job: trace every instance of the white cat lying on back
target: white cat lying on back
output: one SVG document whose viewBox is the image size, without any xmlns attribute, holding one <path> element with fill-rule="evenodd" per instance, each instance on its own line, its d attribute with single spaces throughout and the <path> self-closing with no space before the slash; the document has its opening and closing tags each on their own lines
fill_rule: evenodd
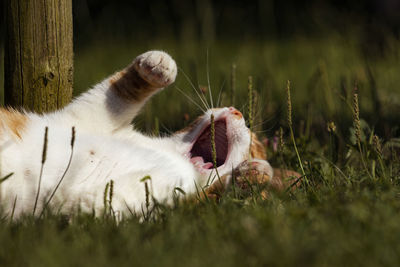
<svg viewBox="0 0 400 267">
<path fill-rule="evenodd" d="M 177 72 L 176 64 L 168 54 L 158 51 L 151 51 L 138 56 L 128 67 L 106 79 L 76 99 L 63 109 L 49 114 L 20 113 L 13 110 L 0 109 L 1 178 L 12 172 L 14 174 L 1 184 L 1 206 L 9 216 L 13 210 L 15 218 L 23 213 L 40 214 L 48 200 L 50 206 L 67 213 L 79 206 L 81 210 L 90 212 L 94 210 L 98 216 L 104 208 L 103 196 L 106 185 L 110 180 L 114 180 L 113 209 L 123 214 L 132 211 L 140 212 L 146 200 L 144 185 L 140 180 L 148 174 L 151 178 L 150 194 L 159 201 L 171 202 L 175 187 L 181 188 L 188 195 L 196 193 L 196 188 L 205 187 L 210 174 L 214 172 L 211 153 L 210 115 L 215 114 L 215 139 L 218 171 L 221 176 L 228 177 L 229 173 L 248 158 L 250 142 L 250 133 L 240 112 L 232 107 L 209 110 L 190 126 L 168 137 L 149 137 L 133 130 L 130 123 L 150 97 L 174 82 Z M 71 148 L 71 130 L 74 125 L 76 132 L 71 165 L 56 191 L 55 189 L 68 165 Z M 267 161 L 255 160 L 257 168 L 270 177 L 274 176 Z M 43 172 L 40 176 L 45 127 L 48 127 L 48 136 L 46 160 L 43 166 Z"/>
</svg>

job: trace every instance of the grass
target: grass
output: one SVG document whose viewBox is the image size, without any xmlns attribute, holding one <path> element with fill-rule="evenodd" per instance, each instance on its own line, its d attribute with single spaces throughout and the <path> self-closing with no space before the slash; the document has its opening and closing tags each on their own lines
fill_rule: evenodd
<svg viewBox="0 0 400 267">
<path fill-rule="evenodd" d="M 219 42 L 209 48 L 209 69 L 207 69 L 207 45 L 190 42 L 182 43 L 156 40 L 149 46 L 135 46 L 130 43 L 104 44 L 89 50 L 81 49 L 76 52 L 75 83 L 78 92 L 129 63 L 133 56 L 149 48 L 158 47 L 170 52 L 181 68 L 176 85 L 192 95 L 199 102 L 182 72 L 186 73 L 195 85 L 208 85 L 207 70 L 213 90 L 213 99 L 218 99 L 218 90 L 222 87 L 222 105 L 230 105 L 232 98 L 243 113 L 250 109 L 254 115 L 252 125 L 262 139 L 266 137 L 269 159 L 272 165 L 289 168 L 307 174 L 307 183 L 302 182 L 297 190 L 282 192 L 271 192 L 267 200 L 261 198 L 259 185 L 246 192 L 236 188 L 225 195 L 218 204 L 208 199 L 198 203 L 177 201 L 173 207 L 158 206 L 155 216 L 145 216 L 144 220 L 134 216 L 125 219 L 118 224 L 107 211 L 102 218 L 94 218 L 89 214 L 73 214 L 70 218 L 57 214 L 46 213 L 40 220 L 28 216 L 14 223 L 6 219 L 0 220 L 0 265 L 15 266 L 216 266 L 302 265 L 307 266 L 394 266 L 400 263 L 400 175 L 398 114 L 400 105 L 399 92 L 400 77 L 398 73 L 400 44 L 393 40 L 391 53 L 387 57 L 368 61 L 362 57 L 357 42 L 333 37 L 328 40 L 307 40 L 303 39 L 264 43 L 249 41 L 238 43 Z M 141 129 L 150 133 L 173 131 L 183 127 L 201 112 L 172 86 L 153 99 L 136 122 Z M 251 107 L 247 106 L 248 75 L 253 76 L 251 85 L 254 99 Z M 286 80 L 290 80 L 290 121 L 286 113 L 287 107 Z M 111 209 L 112 193 L 106 191 L 104 200 Z M 357 94 L 357 105 L 352 101 Z M 372 98 L 375 93 L 380 99 Z"/>
<path fill-rule="evenodd" d="M 69 266 L 73 265 L 104 266 L 155 266 L 198 266 L 211 265 L 233 266 L 272 264 L 282 266 L 293 265 L 336 266 L 340 265 L 359 266 L 396 265 L 399 261 L 399 246 L 398 241 L 400 232 L 398 190 L 387 182 L 380 181 L 352 186 L 337 183 L 335 190 L 326 185 L 314 190 L 301 190 L 290 196 L 273 196 L 267 201 L 250 199 L 244 200 L 225 198 L 220 204 L 206 203 L 198 205 L 184 204 L 164 211 L 162 216 L 157 220 L 140 223 L 138 218 L 131 218 L 118 225 L 111 219 L 94 219 L 88 216 L 77 216 L 69 222 L 61 216 L 49 217 L 39 221 L 27 219 L 17 223 L 3 223 L 0 232 L 0 239 L 5 245 L 0 252 L 0 259 L 4 266 L 22 265 L 27 266 Z"/>
</svg>

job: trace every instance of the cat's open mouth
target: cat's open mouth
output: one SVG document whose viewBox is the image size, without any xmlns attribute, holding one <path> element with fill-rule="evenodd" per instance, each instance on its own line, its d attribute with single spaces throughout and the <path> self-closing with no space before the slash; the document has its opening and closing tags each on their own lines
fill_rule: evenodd
<svg viewBox="0 0 400 267">
<path fill-rule="evenodd" d="M 214 167 L 212 154 L 211 133 L 211 124 L 205 128 L 197 138 L 192 147 L 190 151 L 191 158 L 191 162 L 196 165 L 204 169 L 211 169 Z M 216 168 L 224 164 L 227 158 L 228 152 L 228 146 L 227 127 L 225 118 L 214 122 L 215 128 L 215 136 L 216 164 Z"/>
</svg>

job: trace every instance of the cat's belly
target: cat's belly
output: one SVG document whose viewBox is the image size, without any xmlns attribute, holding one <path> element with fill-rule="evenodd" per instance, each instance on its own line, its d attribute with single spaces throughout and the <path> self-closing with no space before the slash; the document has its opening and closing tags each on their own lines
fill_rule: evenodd
<svg viewBox="0 0 400 267">
<path fill-rule="evenodd" d="M 43 143 L 43 131 L 39 131 L 26 137 L 21 143 L 13 143 L 3 152 L 1 160 L 2 165 L 1 174 L 15 173 L 1 185 L 1 201 L 10 213 L 15 202 L 15 214 L 33 211 L 41 177 L 40 186 L 40 192 L 37 204 L 37 212 L 41 212 L 44 205 L 54 193 L 49 205 L 67 211 L 78 206 L 84 210 L 89 211 L 93 209 L 98 212 L 104 208 L 104 192 L 107 184 L 113 179 L 113 209 L 125 212 L 129 209 L 139 212 L 146 199 L 145 184 L 140 180 L 146 176 L 152 177 L 146 181 L 153 197 L 160 201 L 168 201 L 172 199 L 174 189 L 178 187 L 188 193 L 195 193 L 196 186 L 201 186 L 202 181 L 197 181 L 199 177 L 192 165 L 187 159 L 173 151 L 163 150 L 157 143 L 153 144 L 139 145 L 133 142 L 123 141 L 110 137 L 97 136 L 81 133 L 77 130 L 73 151 L 71 145 L 71 134 L 68 128 L 49 129 L 46 153 L 46 159 L 42 167 Z M 68 168 L 71 152 L 73 158 Z M 58 189 L 54 190 L 60 182 Z M 43 166 L 42 175 L 40 173 Z"/>
</svg>

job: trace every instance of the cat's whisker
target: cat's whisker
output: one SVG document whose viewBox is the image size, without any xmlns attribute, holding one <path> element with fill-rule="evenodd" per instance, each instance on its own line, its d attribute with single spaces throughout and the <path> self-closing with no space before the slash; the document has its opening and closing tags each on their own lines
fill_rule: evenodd
<svg viewBox="0 0 400 267">
<path fill-rule="evenodd" d="M 195 91 L 198 97 L 199 97 L 206 109 L 210 109 L 210 106 L 207 101 L 206 97 L 199 92 L 198 93 L 197 89 L 194 88 Z"/>
<path fill-rule="evenodd" d="M 265 130 L 267 132 L 271 131 L 274 127 L 276 127 L 277 124 L 278 126 L 278 122 L 274 122 L 270 127 Z"/>
<path fill-rule="evenodd" d="M 225 78 L 219 91 L 217 103 L 217 106 L 220 106 L 222 101 L 221 96 L 222 90 L 225 84 L 226 80 L 226 78 Z"/>
<path fill-rule="evenodd" d="M 270 115 L 269 118 L 267 118 L 263 120 L 262 121 L 257 123 L 255 126 L 256 127 L 260 125 L 263 125 L 268 122 L 273 120 L 278 116 L 276 115 Z M 280 107 L 279 109 L 274 112 L 274 114 L 278 114 L 282 112 L 283 108 L 284 107 Z M 276 122 L 273 124 L 275 125 L 278 123 Z"/>
<path fill-rule="evenodd" d="M 274 121 L 276 122 L 272 123 L 272 125 L 263 131 L 266 131 L 267 132 L 272 130 L 278 123 L 279 122 Z"/>
<path fill-rule="evenodd" d="M 272 116 L 268 117 L 264 119 L 261 118 L 263 118 L 262 113 L 262 106 L 260 103 L 260 101 L 256 101 L 255 105 L 258 107 L 255 110 L 255 112 L 254 117 L 256 122 L 257 120 L 257 123 L 253 124 L 253 129 L 255 129 L 261 126 L 262 126 L 268 122 L 272 121 L 275 118 Z M 268 130 L 268 131 L 273 128 L 273 127 L 269 129 Z"/>
<path fill-rule="evenodd" d="M 271 126 L 266 129 L 258 130 L 252 130 L 252 132 L 257 133 L 265 134 L 269 132 L 273 129 L 275 128 L 278 123 L 276 120 Z M 256 126 L 253 127 L 256 128 Z M 270 118 L 269 120 L 271 120 Z"/>
<path fill-rule="evenodd" d="M 261 121 L 263 117 L 262 114 L 262 108 L 258 106 L 258 107 L 255 108 L 253 113 L 253 117 L 256 122 L 257 120 L 257 123 L 255 124 L 253 124 L 253 126 L 260 125 L 260 119 Z"/>
<path fill-rule="evenodd" d="M 212 109 L 213 108 L 214 108 L 213 102 L 212 91 L 210 82 L 209 71 L 209 57 L 208 48 L 207 50 L 206 57 L 206 61 L 207 67 L 206 65 L 207 70 L 206 68 L 207 76 L 207 80 L 209 91 L 209 95 Z"/>
<path fill-rule="evenodd" d="M 196 102 L 189 96 L 185 93 L 177 86 L 175 86 L 177 90 L 181 93 L 189 100 L 198 107 L 201 111 L 205 112 L 205 110 Z"/>
<path fill-rule="evenodd" d="M 246 112 L 247 103 L 244 103 L 239 110 L 242 112 L 244 118 L 246 118 L 247 113 Z"/>
<path fill-rule="evenodd" d="M 166 127 L 163 123 L 160 123 L 161 127 L 170 135 L 174 134 L 173 133 L 173 132 Z"/>
<path fill-rule="evenodd" d="M 239 110 L 244 114 L 245 113 L 245 109 L 247 108 L 248 103 L 244 103 L 244 105 L 243 103 Z"/>
<path fill-rule="evenodd" d="M 264 134 L 268 131 L 266 130 L 261 130 L 253 131 L 255 130 L 251 131 L 256 134 Z"/>
<path fill-rule="evenodd" d="M 205 108 L 206 109 L 210 109 L 210 107 L 207 102 L 207 99 L 203 96 L 198 91 L 186 73 L 180 68 L 179 67 L 180 71 L 181 72 L 182 72 L 186 79 L 190 84 L 196 93 L 198 97 L 199 97 Z"/>
<path fill-rule="evenodd" d="M 266 119 L 255 124 L 252 126 L 257 127 L 263 125 L 268 122 L 272 120 L 274 118 L 270 117 L 272 118 Z"/>
</svg>

